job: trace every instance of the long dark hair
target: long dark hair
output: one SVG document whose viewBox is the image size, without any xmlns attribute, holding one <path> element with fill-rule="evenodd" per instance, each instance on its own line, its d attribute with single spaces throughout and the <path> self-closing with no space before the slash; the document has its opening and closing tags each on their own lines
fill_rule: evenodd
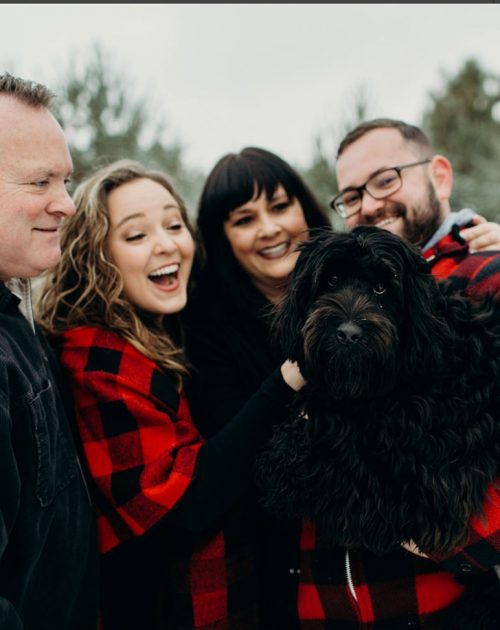
<svg viewBox="0 0 500 630">
<path fill-rule="evenodd" d="M 228 241 L 223 230 L 223 224 L 231 211 L 265 192 L 267 199 L 271 200 L 278 186 L 282 186 L 291 200 L 297 199 L 301 204 L 306 222 L 309 228 L 331 226 L 328 216 L 301 177 L 291 166 L 278 156 L 262 148 L 248 147 L 237 153 L 230 153 L 221 158 L 214 167 L 206 180 L 200 200 L 197 223 L 205 248 L 206 257 L 203 283 L 206 289 L 224 296 L 226 300 L 245 309 L 263 301 L 251 282 L 247 274 L 235 259 Z"/>
</svg>

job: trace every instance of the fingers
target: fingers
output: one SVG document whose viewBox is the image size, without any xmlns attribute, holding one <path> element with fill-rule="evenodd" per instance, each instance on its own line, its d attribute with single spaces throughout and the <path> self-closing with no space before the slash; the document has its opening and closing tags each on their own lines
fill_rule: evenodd
<svg viewBox="0 0 500 630">
<path fill-rule="evenodd" d="M 476 252 L 488 250 L 500 250 L 500 225 L 496 223 L 486 221 L 483 217 L 477 216 L 473 218 L 478 224 L 470 228 L 467 228 L 460 231 L 460 236 L 468 243 L 470 252 Z"/>
<path fill-rule="evenodd" d="M 422 557 L 428 558 L 428 556 L 424 553 L 420 551 L 418 547 L 415 543 L 414 541 L 410 540 L 410 541 L 405 543 L 401 543 L 401 547 L 413 554 Z"/>
<path fill-rule="evenodd" d="M 486 223 L 487 221 L 488 220 L 484 217 L 480 215 L 474 215 L 472 218 L 472 222 L 476 225 Z"/>
<path fill-rule="evenodd" d="M 281 367 L 281 372 L 284 380 L 290 387 L 296 391 L 300 390 L 304 386 L 305 382 L 299 369 L 297 363 L 286 360 Z"/>
</svg>

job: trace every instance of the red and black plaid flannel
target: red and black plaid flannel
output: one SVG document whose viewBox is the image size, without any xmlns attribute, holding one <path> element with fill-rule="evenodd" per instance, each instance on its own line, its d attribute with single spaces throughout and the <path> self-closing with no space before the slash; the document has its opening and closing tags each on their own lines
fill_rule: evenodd
<svg viewBox="0 0 500 630">
<path fill-rule="evenodd" d="M 471 518 L 471 534 L 467 546 L 445 557 L 432 553 L 432 559 L 421 558 L 402 549 L 379 557 L 366 551 L 347 551 L 343 548 L 329 546 L 317 538 L 314 522 L 305 522 L 302 529 L 300 566 L 289 570 L 299 572 L 298 609 L 301 628 L 305 630 L 354 630 L 362 627 L 385 630 L 402 627 L 436 630 L 445 628 L 449 607 L 461 597 L 466 588 L 455 578 L 487 570 L 500 563 L 500 479 L 498 488 L 491 486 L 484 504 L 484 516 Z M 498 298 L 500 294 L 500 254 L 496 252 L 469 253 L 467 245 L 458 235 L 458 228 L 454 230 L 422 254 L 431 264 L 433 275 L 439 280 L 449 279 L 457 289 L 465 290 L 470 296 L 491 293 Z"/>
<path fill-rule="evenodd" d="M 442 238 L 433 247 L 426 249 L 423 253 L 424 258 L 430 263 L 433 274 L 437 280 L 450 280 L 455 288 L 466 291 L 471 296 L 491 293 L 499 298 L 500 292 L 500 253 L 495 251 L 484 251 L 471 254 L 468 250 L 468 245 L 459 235 L 459 226 L 454 226 L 451 232 Z"/>
<path fill-rule="evenodd" d="M 491 487 L 484 505 L 485 516 L 471 519 L 471 536 L 467 546 L 446 558 L 433 553 L 432 559 L 422 558 L 402 549 L 379 557 L 367 551 L 361 550 L 347 552 L 345 548 L 329 546 L 317 537 L 314 522 L 304 522 L 301 536 L 301 558 L 299 570 L 298 611 L 302 630 L 327 630 L 331 627 L 340 630 L 351 630 L 362 628 L 385 629 L 407 627 L 429 630 L 445 629 L 448 610 L 466 590 L 454 576 L 466 576 L 487 569 L 500 562 L 500 491 Z"/>
<path fill-rule="evenodd" d="M 94 493 L 101 553 L 105 554 L 129 539 L 143 535 L 162 519 L 178 502 L 192 481 L 198 452 L 203 441 L 192 422 L 187 401 L 183 392 L 179 394 L 172 378 L 117 334 L 90 326 L 69 330 L 63 335 L 61 361 L 69 375 L 76 408 L 76 419 L 88 470 L 94 482 Z M 175 628 L 253 629 L 255 608 L 252 555 L 233 542 L 233 533 L 229 527 L 192 540 L 189 536 L 181 543 L 175 558 L 165 558 L 165 576 L 170 575 L 176 596 L 169 604 L 169 617 L 175 617 Z"/>
</svg>

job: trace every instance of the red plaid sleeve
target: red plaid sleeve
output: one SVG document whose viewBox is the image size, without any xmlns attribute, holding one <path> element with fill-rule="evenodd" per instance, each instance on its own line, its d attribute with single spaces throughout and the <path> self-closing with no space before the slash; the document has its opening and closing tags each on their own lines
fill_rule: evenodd
<svg viewBox="0 0 500 630">
<path fill-rule="evenodd" d="M 472 297 L 479 295 L 492 294 L 496 300 L 500 300 L 500 254 L 496 252 L 481 252 L 470 254 L 467 245 L 458 235 L 457 230 L 444 237 L 432 248 L 425 251 L 423 255 L 431 263 L 433 275 L 439 280 L 449 280 L 457 290 L 464 290 Z M 484 570 L 500 563 L 500 496 L 498 484 L 489 488 L 483 507 L 484 515 L 471 519 L 471 536 L 468 545 L 447 557 L 432 554 L 432 558 L 439 562 L 452 572 L 465 574 Z"/>
<path fill-rule="evenodd" d="M 484 251 L 471 254 L 468 250 L 468 245 L 458 236 L 458 225 L 457 229 L 442 238 L 437 244 L 423 252 L 423 256 L 431 265 L 433 275 L 438 281 L 449 280 L 455 289 L 464 291 L 473 297 L 489 293 L 500 299 L 500 253 L 495 251 Z"/>
<path fill-rule="evenodd" d="M 496 565 L 500 565 L 500 479 L 496 484 L 492 484 L 488 490 L 483 506 L 483 515 L 473 517 L 470 522 L 471 532 L 468 544 L 447 557 L 437 554 L 430 554 L 433 560 L 440 563 L 448 570 L 456 574 L 470 574 L 486 570 Z"/>
<path fill-rule="evenodd" d="M 111 332 L 92 327 L 80 327 L 64 334 L 61 361 L 69 374 L 75 402 L 77 424 L 89 473 L 96 484 L 95 501 L 98 512 L 98 526 L 101 552 L 106 552 L 130 537 L 142 535 L 160 520 L 181 498 L 192 479 L 197 456 L 202 440 L 191 420 L 187 402 L 183 393 L 179 394 L 171 377 L 119 336 Z"/>
</svg>

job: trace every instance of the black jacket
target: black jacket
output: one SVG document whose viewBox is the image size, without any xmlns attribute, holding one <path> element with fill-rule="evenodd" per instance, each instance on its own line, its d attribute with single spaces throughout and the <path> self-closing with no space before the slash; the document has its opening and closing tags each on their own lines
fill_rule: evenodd
<svg viewBox="0 0 500 630">
<path fill-rule="evenodd" d="M 57 366 L 49 349 L 41 334 L 36 334 L 18 308 L 18 299 L 0 283 L 0 629 L 8 630 L 95 630 L 97 613 L 97 551 L 94 515 L 82 477 L 74 447 L 71 432 L 56 380 Z"/>
</svg>

